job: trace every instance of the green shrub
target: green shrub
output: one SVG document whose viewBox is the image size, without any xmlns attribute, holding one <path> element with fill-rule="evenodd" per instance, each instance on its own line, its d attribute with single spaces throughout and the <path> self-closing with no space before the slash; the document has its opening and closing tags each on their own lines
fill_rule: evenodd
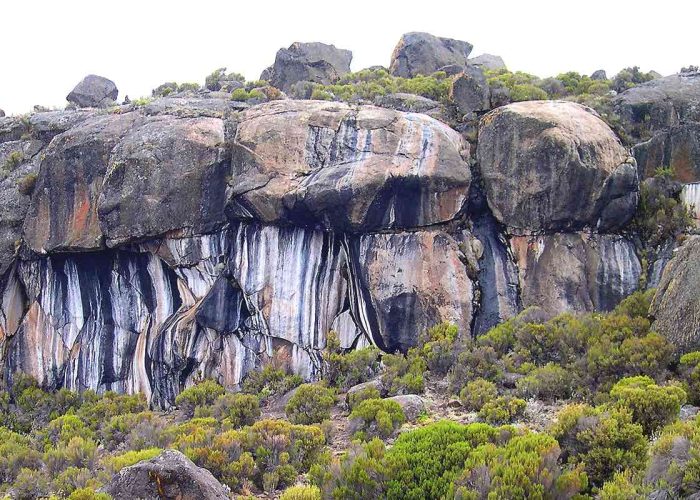
<svg viewBox="0 0 700 500">
<path fill-rule="evenodd" d="M 52 486 L 53 491 L 63 496 L 67 496 L 71 494 L 76 490 L 87 488 L 98 488 L 101 484 L 100 475 L 89 469 L 71 466 L 67 468 L 53 479 Z"/>
<path fill-rule="evenodd" d="M 225 393 L 224 387 L 211 380 L 205 380 L 184 390 L 175 398 L 175 403 L 182 411 L 184 415 L 190 418 L 194 416 L 195 410 L 198 406 L 207 406 L 212 405 L 217 398 Z"/>
<path fill-rule="evenodd" d="M 471 345 L 458 355 L 457 360 L 450 371 L 449 377 L 450 387 L 454 393 L 458 393 L 468 382 L 479 378 L 495 382 L 500 381 L 503 375 L 503 364 L 494 348 L 488 345 Z"/>
<path fill-rule="evenodd" d="M 24 161 L 24 154 L 20 151 L 14 151 L 9 154 L 4 163 L 2 169 L 6 175 L 13 171 L 18 166 Z"/>
<path fill-rule="evenodd" d="M 276 368 L 271 365 L 265 365 L 262 370 L 250 372 L 244 380 L 242 386 L 242 392 L 256 395 L 263 400 L 269 397 L 278 396 L 286 393 L 302 384 L 303 380 L 299 375 L 289 374 L 280 368 Z"/>
<path fill-rule="evenodd" d="M 407 357 L 401 354 L 385 354 L 382 358 L 382 362 L 384 366 L 384 370 L 382 374 L 382 383 L 390 395 L 409 394 L 419 394 L 423 392 L 424 388 L 424 379 L 423 374 L 426 368 L 424 360 L 418 356 L 413 355 L 412 350 Z"/>
<path fill-rule="evenodd" d="M 558 413 L 556 422 L 550 430 L 551 435 L 557 440 L 562 448 L 562 460 L 574 466 L 581 463 L 592 485 L 598 487 L 611 478 L 615 472 L 627 469 L 634 471 L 640 470 L 644 467 L 647 449 L 647 442 L 641 426 L 633 422 L 631 413 L 627 410 L 614 408 L 606 410 L 581 404 L 567 406 Z"/>
<path fill-rule="evenodd" d="M 487 380 L 480 378 L 469 382 L 468 382 L 460 393 L 460 399 L 465 408 L 470 411 L 478 411 L 488 402 L 494 400 L 498 397 L 498 391 L 495 384 Z"/>
<path fill-rule="evenodd" d="M 677 418 L 681 407 L 686 401 L 686 395 L 683 389 L 675 385 L 663 386 L 656 385 L 651 377 L 643 376 L 623 378 L 610 390 L 610 395 L 614 403 L 631 411 L 634 421 L 642 426 L 646 434 L 651 434 Z"/>
<path fill-rule="evenodd" d="M 326 342 L 326 348 L 323 353 L 324 365 L 324 378 L 329 385 L 346 389 L 369 380 L 379 372 L 379 350 L 374 347 L 363 348 L 344 353 L 340 346 L 340 342 L 335 332 L 329 332 Z"/>
<path fill-rule="evenodd" d="M 535 368 L 524 377 L 517 381 L 516 386 L 519 394 L 524 397 L 537 398 L 547 400 L 565 399 L 571 396 L 574 385 L 573 375 L 571 371 L 553 363 L 549 363 L 544 366 Z"/>
<path fill-rule="evenodd" d="M 95 436 L 93 431 L 87 427 L 83 421 L 74 414 L 67 414 L 56 418 L 50 421 L 43 433 L 47 445 L 55 446 L 60 443 L 66 444 L 74 437 L 83 437 L 93 439 Z"/>
<path fill-rule="evenodd" d="M 12 484 L 19 474 L 22 469 L 35 469 L 41 467 L 41 454 L 33 448 L 30 439 L 27 437 L 12 431 L 4 427 L 0 427 L 0 484 Z"/>
<path fill-rule="evenodd" d="M 700 350 L 683 355 L 680 359 L 679 369 L 682 381 L 690 402 L 695 405 L 700 405 Z"/>
<path fill-rule="evenodd" d="M 381 395 L 378 389 L 374 387 L 370 387 L 351 393 L 349 393 L 347 397 L 348 401 L 348 406 L 352 411 L 360 402 L 371 399 L 381 399 Z"/>
<path fill-rule="evenodd" d="M 511 90 L 510 98 L 513 102 L 537 100 L 544 100 L 548 99 L 547 93 L 543 90 L 531 84 L 523 84 L 521 85 L 515 85 Z"/>
<path fill-rule="evenodd" d="M 280 497 L 280 500 L 321 500 L 321 491 L 317 486 L 305 485 L 297 485 L 287 488 Z"/>
<path fill-rule="evenodd" d="M 261 414 L 259 400 L 256 396 L 247 394 L 229 394 L 220 395 L 212 406 L 212 416 L 218 420 L 223 421 L 235 428 L 251 425 L 259 418 Z"/>
<path fill-rule="evenodd" d="M 159 455 L 163 450 L 159 448 L 151 448 L 137 451 L 129 451 L 115 456 L 109 457 L 104 461 L 105 467 L 113 473 L 115 473 L 124 468 L 135 464 L 142 461 L 151 459 Z"/>
<path fill-rule="evenodd" d="M 651 450 L 649 463 L 645 476 L 645 482 L 653 488 L 662 488 L 670 492 L 669 498 L 685 498 L 693 496 L 700 492 L 700 419 L 697 417 L 691 421 L 683 422 L 677 422 L 665 428 L 659 438 L 654 444 Z"/>
<path fill-rule="evenodd" d="M 485 422 L 492 424 L 503 424 L 508 423 L 521 416 L 524 412 L 527 405 L 525 401 L 521 399 L 508 396 L 502 396 L 486 402 L 481 408 L 478 413 L 478 417 Z"/>
<path fill-rule="evenodd" d="M 107 493 L 97 492 L 92 488 L 82 488 L 74 490 L 68 497 L 68 500 L 111 500 L 111 497 Z"/>
<path fill-rule="evenodd" d="M 43 498 L 47 497 L 50 491 L 50 483 L 45 473 L 41 471 L 23 468 L 18 475 L 13 484 L 13 499 L 24 500 L 33 500 L 39 498 Z"/>
<path fill-rule="evenodd" d="M 164 425 L 161 417 L 150 411 L 138 413 L 128 413 L 121 415 L 117 415 L 108 420 L 100 429 L 99 433 L 102 445 L 108 450 L 113 450 L 126 443 L 129 449 L 139 450 L 144 448 L 165 447 Z"/>
<path fill-rule="evenodd" d="M 44 455 L 43 459 L 49 472 L 53 476 L 65 470 L 69 467 L 86 468 L 93 469 L 97 462 L 97 443 L 91 439 L 87 439 L 77 436 L 72 438 L 66 443 L 60 443 L 56 446 L 48 448 Z"/>
<path fill-rule="evenodd" d="M 458 329 L 456 325 L 449 323 L 442 323 L 433 327 L 422 333 L 419 337 L 419 342 L 420 348 L 416 348 L 416 354 L 424 359 L 428 370 L 439 375 L 446 375 L 448 371 L 454 363 L 457 355 L 456 342 L 458 335 Z"/>
<path fill-rule="evenodd" d="M 299 424 L 308 424 L 319 423 L 329 418 L 331 409 L 335 403 L 335 393 L 333 389 L 327 388 L 320 384 L 304 384 L 299 387 L 290 399 L 285 407 L 285 412 L 288 418 L 292 423 Z"/>
<path fill-rule="evenodd" d="M 364 440 L 375 437 L 387 438 L 393 435 L 396 430 L 405 422 L 405 415 L 400 405 L 396 402 L 391 400 L 375 399 L 368 399 L 359 403 L 353 410 L 349 416 L 352 430 L 356 438 Z"/>
<path fill-rule="evenodd" d="M 604 483 L 597 496 L 598 500 L 615 500 L 646 499 L 651 492 L 651 489 L 643 484 L 640 477 L 632 471 L 626 470 L 626 471 L 615 473 L 612 479 Z"/>
<path fill-rule="evenodd" d="M 585 491 L 588 485 L 587 477 L 580 467 L 569 470 L 563 470 L 558 461 L 560 450 L 558 443 L 551 437 L 544 434 L 526 433 L 514 437 L 502 446 L 497 446 L 492 443 L 483 444 L 474 449 L 465 462 L 464 471 L 457 483 L 455 498 L 492 498 L 496 499 L 539 498 L 566 499 L 579 498 L 579 494 Z"/>
<path fill-rule="evenodd" d="M 147 410 L 147 404 L 143 394 L 127 395 L 120 395 L 110 391 L 99 397 L 88 391 L 82 395 L 84 401 L 76 414 L 92 429 L 98 429 L 100 425 L 106 422 L 114 416 L 130 413 L 139 413 Z"/>
</svg>

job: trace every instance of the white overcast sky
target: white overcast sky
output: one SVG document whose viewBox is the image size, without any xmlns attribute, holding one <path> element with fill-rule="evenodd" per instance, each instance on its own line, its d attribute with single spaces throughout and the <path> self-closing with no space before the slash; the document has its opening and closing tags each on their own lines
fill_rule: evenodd
<svg viewBox="0 0 700 500">
<path fill-rule="evenodd" d="M 474 45 L 473 56 L 486 52 L 503 56 L 509 68 L 546 76 L 572 70 L 587 74 L 602 67 L 611 75 L 623 67 L 635 65 L 664 74 L 676 73 L 683 65 L 700 64 L 700 8 L 697 0 L 584 0 L 572 2 L 540 0 L 418 1 L 355 0 L 221 1 L 209 0 L 165 1 L 0 0 L 0 33 L 3 39 L 0 60 L 0 107 L 9 114 L 27 112 L 36 104 L 63 108 L 66 95 L 85 74 L 94 73 L 114 79 L 120 91 L 119 99 L 149 95 L 152 88 L 165 81 L 200 81 L 215 68 L 223 66 L 254 79 L 273 62 L 276 50 L 295 41 L 321 41 L 354 51 L 353 71 L 373 65 L 388 65 L 392 49 L 403 32 L 420 31 L 468 41 Z"/>
</svg>

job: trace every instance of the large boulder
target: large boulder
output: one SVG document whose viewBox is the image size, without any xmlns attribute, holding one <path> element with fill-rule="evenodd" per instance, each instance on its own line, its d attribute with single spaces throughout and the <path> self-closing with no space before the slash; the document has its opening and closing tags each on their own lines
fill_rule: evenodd
<svg viewBox="0 0 700 500">
<path fill-rule="evenodd" d="M 574 103 L 561 101 L 531 101 L 511 104 L 492 111 L 481 120 L 477 154 L 488 202 L 496 218 L 513 233 L 522 234 L 543 231 L 571 231 L 587 227 L 607 230 L 622 227 L 632 216 L 636 208 L 638 196 L 638 183 L 635 163 L 614 133 L 592 109 Z"/>
<path fill-rule="evenodd" d="M 425 402 L 421 396 L 413 394 L 407 394 L 405 395 L 399 395 L 387 398 L 389 401 L 393 401 L 400 405 L 408 422 L 415 422 L 420 416 L 426 412 L 426 406 Z"/>
<path fill-rule="evenodd" d="M 114 82 L 106 78 L 95 75 L 88 75 L 80 82 L 75 87 L 66 98 L 69 102 L 79 107 L 89 107 L 104 108 L 114 104 L 118 95 L 118 90 Z"/>
<path fill-rule="evenodd" d="M 471 178 L 464 141 L 456 131 L 425 115 L 404 113 L 371 106 L 357 106 L 321 101 L 273 101 L 253 108 L 241 114 L 233 143 L 230 217 L 251 218 L 270 223 L 287 223 L 353 232 L 395 228 L 411 228 L 449 221 L 458 215 L 466 200 Z"/>
<path fill-rule="evenodd" d="M 460 113 L 471 118 L 476 118 L 476 114 L 486 111 L 490 109 L 490 90 L 482 69 L 479 67 L 469 67 L 464 71 L 457 75 L 451 80 L 449 94 L 450 99 L 455 105 Z"/>
<path fill-rule="evenodd" d="M 672 167 L 675 178 L 682 182 L 700 182 L 700 122 L 688 122 L 658 132 L 650 139 L 635 146 L 632 151 L 637 161 L 640 174 L 644 177 L 651 177 L 655 175 L 655 171 L 659 168 Z"/>
<path fill-rule="evenodd" d="M 229 167 L 226 161 L 224 142 L 224 129 L 222 120 L 213 118 L 195 118 L 179 119 L 165 115 L 152 118 L 126 135 L 112 151 L 102 187 L 98 210 L 100 225 L 108 246 L 114 246 L 134 240 L 156 237 L 171 231 L 186 230 L 195 234 L 210 233 L 225 222 L 224 212 L 226 184 Z"/>
<path fill-rule="evenodd" d="M 473 58 L 468 59 L 468 65 L 470 66 L 479 67 L 484 70 L 488 70 L 492 71 L 503 70 L 507 69 L 506 65 L 503 59 L 499 56 L 494 55 L 490 54 L 483 54 Z"/>
<path fill-rule="evenodd" d="M 649 81 L 620 93 L 614 100 L 614 105 L 628 134 L 636 141 L 647 139 L 655 132 L 688 122 L 700 122 L 700 72 L 677 74 Z"/>
<path fill-rule="evenodd" d="M 103 237 L 97 214 L 97 203 L 102 190 L 102 185 L 112 151 L 119 141 L 143 119 L 136 113 L 100 115 L 89 119 L 55 137 L 45 151 L 30 208 L 24 223 L 24 238 L 32 250 L 41 253 L 60 250 L 67 251 L 96 250 L 103 247 Z"/>
<path fill-rule="evenodd" d="M 120 470 L 102 490 L 116 499 L 165 500 L 229 500 L 229 491 L 208 470 L 198 467 L 181 452 L 174 450 L 166 450 L 156 457 Z"/>
<path fill-rule="evenodd" d="M 352 52 L 344 49 L 339 49 L 332 45 L 317 42 L 309 43 L 294 42 L 288 49 L 281 48 L 277 53 L 274 64 L 263 72 L 261 78 L 269 81 L 272 85 L 288 93 L 296 83 L 305 81 L 324 84 L 332 84 L 345 74 L 350 72 L 350 65 L 352 58 Z"/>
<path fill-rule="evenodd" d="M 403 35 L 392 53 L 390 71 L 392 75 L 406 78 L 410 78 L 419 75 L 430 75 L 445 66 L 456 65 L 462 67 L 466 67 L 468 63 L 468 58 L 473 46 L 468 42 L 447 38 L 437 37 L 428 33 L 412 32 Z"/>
<path fill-rule="evenodd" d="M 550 316 L 566 311 L 576 311 L 611 310 L 624 298 L 637 289 L 642 271 L 641 265 L 632 242 L 620 236 L 576 233 L 561 234 L 528 237 L 518 236 L 511 238 L 510 245 L 517 263 L 520 276 L 521 299 L 523 307 L 538 306 Z"/>
<path fill-rule="evenodd" d="M 655 295 L 651 303 L 650 314 L 655 319 L 653 325 L 654 329 L 664 336 L 681 352 L 686 352 L 700 349 L 700 299 L 698 293 L 700 289 L 700 236 L 693 236 L 688 239 L 677 251 L 664 270 Z"/>
</svg>

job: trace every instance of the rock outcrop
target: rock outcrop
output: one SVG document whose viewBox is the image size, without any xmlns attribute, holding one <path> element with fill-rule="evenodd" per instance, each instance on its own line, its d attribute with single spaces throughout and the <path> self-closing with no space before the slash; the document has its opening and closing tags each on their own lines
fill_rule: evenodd
<svg viewBox="0 0 700 500">
<path fill-rule="evenodd" d="M 79 107 L 86 107 L 103 108 L 114 104 L 118 96 L 118 90 L 114 82 L 106 78 L 95 75 L 88 75 L 80 82 L 76 86 L 66 97 L 67 101 Z"/>
<path fill-rule="evenodd" d="M 468 58 L 468 66 L 478 67 L 484 70 L 488 70 L 492 71 L 503 70 L 507 69 L 506 65 L 502 57 L 490 54 L 483 54 L 473 58 Z"/>
<path fill-rule="evenodd" d="M 542 231 L 565 231 L 578 230 L 586 227 L 607 230 L 621 227 L 631 218 L 636 208 L 638 196 L 638 183 L 634 161 L 608 126 L 590 109 L 574 103 L 555 101 L 531 101 L 512 104 L 496 109 L 483 118 L 480 130 L 477 154 L 488 202 L 496 218 L 514 234 L 526 234 Z"/>
<path fill-rule="evenodd" d="M 304 43 L 296 42 L 286 49 L 282 48 L 277 53 L 274 64 L 262 72 L 261 79 L 269 81 L 273 86 L 288 93 L 297 82 L 312 82 L 327 85 L 333 83 L 345 74 L 350 72 L 350 64 L 352 60 L 352 51 L 339 49 L 332 45 L 315 42 L 311 43 Z"/>
<path fill-rule="evenodd" d="M 183 454 L 175 450 L 166 450 L 156 457 L 125 468 L 118 472 L 102 490 L 116 499 L 165 500 L 225 500 L 230 497 L 228 489 L 221 484 L 207 469 L 198 467 Z"/>
<path fill-rule="evenodd" d="M 687 352 L 700 349 L 700 301 L 698 295 L 700 288 L 700 236 L 693 236 L 688 239 L 677 251 L 664 270 L 650 309 L 650 314 L 655 318 L 653 328 L 668 339 L 681 352 Z"/>
<path fill-rule="evenodd" d="M 392 75 L 407 78 L 413 77 L 420 74 L 428 76 L 446 66 L 455 65 L 463 68 L 467 66 L 469 55 L 473 47 L 469 42 L 439 37 L 427 33 L 417 32 L 412 32 L 403 35 L 392 53 L 390 71 Z"/>
</svg>

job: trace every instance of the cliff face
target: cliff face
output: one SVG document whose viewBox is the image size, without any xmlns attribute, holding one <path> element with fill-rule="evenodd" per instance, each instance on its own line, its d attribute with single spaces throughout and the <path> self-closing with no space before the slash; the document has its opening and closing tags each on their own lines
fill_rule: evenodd
<svg viewBox="0 0 700 500">
<path fill-rule="evenodd" d="M 234 388 L 247 373 L 274 358 L 309 379 L 318 375 L 327 331 L 337 331 L 345 348 L 374 344 L 389 352 L 414 346 L 422 330 L 445 320 L 458 324 L 462 335 L 477 334 L 534 303 L 552 314 L 566 310 L 607 310 L 636 288 L 642 270 L 630 242 L 615 232 L 634 212 L 638 187 L 633 161 L 606 125 L 585 108 L 569 103 L 532 103 L 503 108 L 483 119 L 477 162 L 461 135 L 430 116 L 380 108 L 314 101 L 274 101 L 241 111 L 227 99 L 162 99 L 145 107 L 123 106 L 117 112 L 87 111 L 40 113 L 25 132 L 12 135 L 14 118 L 3 118 L 1 152 L 12 147 L 28 149 L 14 175 L 38 174 L 32 195 L 19 193 L 14 177 L 3 182 L 2 195 L 15 201 L 2 223 L 2 293 L 0 339 L 5 384 L 21 369 L 49 387 L 145 392 L 153 403 L 167 408 L 182 388 L 206 376 Z M 526 209 L 536 200 L 545 200 L 538 212 Z"/>
</svg>

